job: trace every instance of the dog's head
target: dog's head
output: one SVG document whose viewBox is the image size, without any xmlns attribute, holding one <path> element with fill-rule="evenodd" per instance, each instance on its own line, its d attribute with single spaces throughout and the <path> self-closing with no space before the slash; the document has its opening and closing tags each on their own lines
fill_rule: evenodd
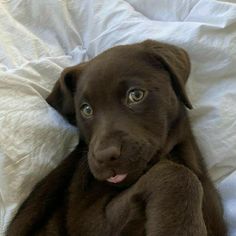
<svg viewBox="0 0 236 236">
<path fill-rule="evenodd" d="M 90 61 L 82 64 L 67 68 L 63 71 L 52 92 L 47 99 L 48 103 L 54 107 L 72 123 L 77 125 L 82 136 L 89 146 L 88 161 L 92 174 L 99 180 L 111 182 L 118 185 L 132 183 L 147 169 L 150 164 L 155 162 L 163 152 L 168 152 L 181 138 L 181 129 L 176 128 L 183 112 L 184 105 L 191 109 L 191 105 L 184 90 L 184 85 L 189 75 L 190 65 L 188 57 L 184 50 L 174 46 L 148 40 L 141 43 L 131 45 L 119 46 L 110 49 L 99 55 Z"/>
</svg>

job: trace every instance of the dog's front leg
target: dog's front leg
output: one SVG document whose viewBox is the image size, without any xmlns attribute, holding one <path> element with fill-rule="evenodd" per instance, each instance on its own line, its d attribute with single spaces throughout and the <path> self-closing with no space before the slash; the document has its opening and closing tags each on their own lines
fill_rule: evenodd
<svg viewBox="0 0 236 236">
<path fill-rule="evenodd" d="M 137 188 L 135 184 L 117 196 L 113 199 L 109 203 L 106 207 L 106 216 L 107 220 L 110 224 L 113 232 L 110 236 L 146 236 L 145 229 L 145 207 L 144 202 L 141 197 L 142 197 L 142 190 Z"/>
<path fill-rule="evenodd" d="M 167 161 L 162 161 L 149 170 L 145 176 L 140 181 L 140 187 L 145 185 L 146 211 L 146 236 L 203 236 L 207 235 L 206 229 L 202 212 L 202 206 L 203 192 L 201 184 L 197 177 L 188 169 L 184 166 Z"/>
<path fill-rule="evenodd" d="M 202 212 L 202 205 L 203 191 L 200 183 L 196 176 L 189 170 L 185 167 L 168 161 L 161 161 L 153 167 L 144 175 L 131 187 L 119 195 L 108 204 L 106 210 L 107 217 L 113 227 L 114 235 L 127 235 L 168 236 L 206 236 L 207 234 Z"/>
</svg>

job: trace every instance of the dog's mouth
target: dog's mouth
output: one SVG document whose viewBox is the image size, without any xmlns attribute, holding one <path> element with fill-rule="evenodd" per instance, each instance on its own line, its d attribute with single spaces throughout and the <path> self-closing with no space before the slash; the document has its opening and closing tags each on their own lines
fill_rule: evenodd
<svg viewBox="0 0 236 236">
<path fill-rule="evenodd" d="M 128 145 L 128 143 L 123 149 L 120 154 L 119 159 L 113 160 L 108 159 L 102 162 L 98 162 L 92 151 L 94 149 L 92 146 L 88 155 L 88 162 L 90 170 L 95 179 L 107 183 L 107 184 L 119 187 L 125 187 L 135 183 L 146 170 L 148 166 L 149 161 L 151 160 L 157 150 L 153 148 L 153 145 L 150 145 L 149 142 L 144 142 L 138 145 L 136 143 L 132 145 L 132 143 Z"/>
<path fill-rule="evenodd" d="M 138 179 L 145 171 L 146 164 L 144 163 L 142 163 L 142 169 L 141 167 L 132 171 L 128 170 L 125 168 L 122 170 L 120 169 L 116 171 L 113 169 L 107 168 L 109 169 L 90 169 L 92 174 L 96 180 L 101 181 L 107 183 L 107 184 L 119 187 L 126 187 L 135 183 Z"/>
<path fill-rule="evenodd" d="M 106 181 L 107 181 L 114 184 L 120 183 L 125 180 L 128 174 L 117 174 L 113 176 L 106 179 Z"/>
</svg>

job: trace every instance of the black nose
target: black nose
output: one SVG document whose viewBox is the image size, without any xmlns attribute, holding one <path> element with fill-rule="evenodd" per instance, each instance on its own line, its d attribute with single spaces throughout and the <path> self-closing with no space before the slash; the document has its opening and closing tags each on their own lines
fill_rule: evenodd
<svg viewBox="0 0 236 236">
<path fill-rule="evenodd" d="M 94 154 L 94 157 L 96 161 L 100 164 L 108 164 L 113 162 L 117 160 L 120 156 L 120 148 L 115 146 L 111 146 L 101 150 L 97 150 Z"/>
</svg>

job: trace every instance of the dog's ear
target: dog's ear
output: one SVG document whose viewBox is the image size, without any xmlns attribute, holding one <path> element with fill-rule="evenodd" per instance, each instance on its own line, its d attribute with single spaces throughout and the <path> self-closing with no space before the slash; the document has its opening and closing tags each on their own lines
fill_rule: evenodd
<svg viewBox="0 0 236 236">
<path fill-rule="evenodd" d="M 147 40 L 143 42 L 143 44 L 151 57 L 152 63 L 154 63 L 158 60 L 170 74 L 171 76 L 171 80 L 172 86 L 176 94 L 183 103 L 184 105 L 190 109 L 192 109 L 192 106 L 185 91 L 185 84 L 189 76 L 191 67 L 189 58 L 187 53 L 181 48 L 171 45 L 163 43 L 158 42 L 153 40 Z"/>
<path fill-rule="evenodd" d="M 75 115 L 74 100 L 74 96 L 76 89 L 77 82 L 79 78 L 86 63 L 81 63 L 81 64 L 66 68 L 63 70 L 60 77 L 54 86 L 53 90 L 52 91 L 46 99 L 46 101 L 68 120 L 71 124 L 75 125 L 76 123 Z"/>
</svg>

